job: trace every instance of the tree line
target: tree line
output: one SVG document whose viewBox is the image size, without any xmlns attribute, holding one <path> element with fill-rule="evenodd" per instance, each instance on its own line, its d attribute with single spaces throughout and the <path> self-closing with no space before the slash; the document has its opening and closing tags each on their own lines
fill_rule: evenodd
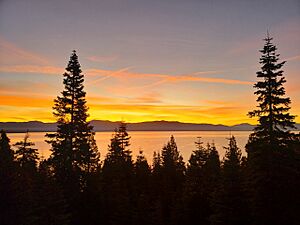
<svg viewBox="0 0 300 225">
<path fill-rule="evenodd" d="M 268 35 L 265 40 L 260 59 L 261 69 L 257 73 L 258 80 L 254 86 L 258 104 L 257 108 L 249 113 L 249 117 L 258 117 L 258 124 L 250 136 L 246 146 L 247 156 L 243 156 L 234 136 L 229 137 L 224 158 L 220 159 L 218 152 L 213 143 L 203 143 L 199 137 L 196 141 L 194 149 L 188 161 L 184 162 L 173 135 L 159 152 L 154 152 L 151 164 L 141 150 L 134 160 L 130 147 L 130 135 L 127 131 L 125 123 L 121 123 L 112 135 L 107 155 L 100 162 L 100 154 L 95 141 L 93 128 L 87 120 L 88 116 L 84 87 L 84 79 L 76 52 L 72 52 L 63 80 L 64 89 L 54 101 L 53 114 L 57 120 L 57 132 L 46 134 L 46 141 L 51 147 L 51 156 L 47 159 L 39 159 L 38 152 L 27 133 L 22 141 L 15 143 L 12 147 L 6 133 L 2 129 L 0 140 L 0 224 L 40 225 L 80 225 L 84 224 L 127 225 L 266 225 L 299 224 L 300 196 L 300 135 L 289 131 L 294 127 L 294 116 L 289 113 L 291 100 L 285 96 L 283 69 L 284 61 L 280 62 L 276 47 Z"/>
</svg>

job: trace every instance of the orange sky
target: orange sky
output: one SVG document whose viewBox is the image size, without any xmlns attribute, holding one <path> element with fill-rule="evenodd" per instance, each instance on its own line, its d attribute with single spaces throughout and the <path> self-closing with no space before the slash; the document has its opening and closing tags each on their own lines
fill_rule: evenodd
<svg viewBox="0 0 300 225">
<path fill-rule="evenodd" d="M 145 74 L 130 72 L 130 69 L 126 68 L 120 70 L 114 71 L 95 69 L 86 69 L 84 72 L 86 76 L 85 84 L 87 92 L 87 99 L 89 108 L 90 120 L 95 119 L 116 121 L 125 120 L 129 122 L 135 122 L 161 120 L 201 123 L 223 124 L 230 125 L 247 122 L 254 124 L 256 119 L 249 119 L 246 115 L 249 110 L 253 109 L 256 104 L 252 86 L 254 81 L 246 81 L 230 79 L 208 77 L 202 76 L 219 73 L 215 71 L 200 72 L 192 74 L 174 76 L 163 74 Z M 62 90 L 62 78 L 63 68 L 47 66 L 39 66 L 17 65 L 18 66 L 0 67 L 0 71 L 8 73 L 22 74 L 34 77 L 39 76 L 53 79 L 56 84 L 51 84 L 39 81 L 33 82 L 29 81 L 30 85 L 21 85 L 17 83 L 11 84 L 7 83 L 1 85 L 0 96 L 0 105 L 2 109 L 0 112 L 1 121 L 24 121 L 39 120 L 47 122 L 54 121 L 51 110 L 55 96 Z M 112 95 L 100 95 L 97 93 L 99 88 L 104 88 Z M 224 87 L 228 88 L 228 93 L 218 92 L 218 87 Z M 104 81 L 114 80 L 110 86 L 105 85 Z M 295 90 L 292 84 L 289 88 L 289 92 L 293 93 Z M 186 89 L 190 83 L 196 84 L 196 87 L 190 87 Z M 299 108 L 295 107 L 293 111 L 295 113 L 299 112 Z M 197 87 L 202 84 L 204 92 Z M 213 87 L 211 92 L 206 91 Z M 236 88 L 237 92 L 235 96 L 234 92 Z"/>
</svg>

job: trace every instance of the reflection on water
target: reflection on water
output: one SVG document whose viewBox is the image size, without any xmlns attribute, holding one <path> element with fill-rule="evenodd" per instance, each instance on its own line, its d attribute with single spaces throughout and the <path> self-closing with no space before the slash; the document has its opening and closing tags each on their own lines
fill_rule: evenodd
<svg viewBox="0 0 300 225">
<path fill-rule="evenodd" d="M 189 159 L 191 153 L 195 148 L 195 142 L 200 135 L 205 145 L 208 142 L 214 142 L 222 159 L 224 155 L 223 146 L 227 146 L 227 139 L 230 135 L 230 134 L 235 136 L 239 147 L 241 148 L 244 155 L 245 153 L 244 148 L 249 136 L 250 131 L 231 131 L 233 132 L 225 131 L 131 131 L 129 133 L 131 137 L 131 144 L 130 148 L 133 153 L 134 159 L 138 152 L 142 149 L 149 162 L 152 162 L 153 151 L 160 151 L 171 135 L 174 135 L 179 149 L 185 161 Z M 44 141 L 46 132 L 34 132 L 30 134 L 30 138 L 39 150 L 40 156 L 47 158 L 51 154 L 49 145 Z M 106 154 L 109 143 L 112 136 L 112 132 L 97 132 L 95 137 L 101 154 L 101 159 L 103 159 Z M 9 133 L 8 136 L 11 140 L 11 144 L 21 140 L 24 138 L 24 133 Z"/>
</svg>

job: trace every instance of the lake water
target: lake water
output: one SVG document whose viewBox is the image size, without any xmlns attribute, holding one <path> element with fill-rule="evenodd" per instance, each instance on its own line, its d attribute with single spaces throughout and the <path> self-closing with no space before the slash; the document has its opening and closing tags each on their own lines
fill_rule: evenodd
<svg viewBox="0 0 300 225">
<path fill-rule="evenodd" d="M 244 155 L 246 154 L 244 148 L 247 142 L 250 133 L 250 131 L 176 131 L 131 131 L 129 133 L 131 137 L 131 144 L 130 148 L 135 159 L 140 150 L 143 150 L 148 162 L 152 162 L 153 152 L 156 151 L 160 151 L 172 135 L 174 136 L 179 150 L 186 163 L 195 147 L 194 141 L 197 141 L 197 137 L 201 137 L 204 144 L 214 142 L 217 149 L 220 155 L 221 159 L 223 158 L 225 151 L 222 146 L 227 146 L 230 134 L 235 136 L 239 147 L 240 147 Z M 50 150 L 50 146 L 44 141 L 46 132 L 34 132 L 29 134 L 31 142 L 34 142 L 39 151 L 40 157 L 48 158 L 51 153 Z M 108 146 L 113 132 L 97 132 L 95 136 L 96 142 L 101 154 L 101 159 L 103 159 L 107 153 Z M 24 137 L 24 133 L 9 133 L 8 136 L 10 139 L 12 144 L 23 139 Z"/>
</svg>

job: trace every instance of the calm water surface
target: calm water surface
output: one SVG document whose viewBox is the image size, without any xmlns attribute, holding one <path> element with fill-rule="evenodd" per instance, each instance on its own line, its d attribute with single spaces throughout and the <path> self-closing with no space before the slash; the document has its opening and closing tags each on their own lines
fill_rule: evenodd
<svg viewBox="0 0 300 225">
<path fill-rule="evenodd" d="M 131 137 L 131 144 L 130 148 L 133 154 L 134 158 L 142 149 L 149 162 L 152 162 L 153 151 L 160 151 L 171 135 L 174 135 L 178 148 L 186 162 L 189 159 L 190 155 L 195 148 L 195 142 L 199 136 L 202 137 L 202 141 L 206 144 L 208 142 L 214 142 L 222 159 L 225 151 L 223 148 L 228 142 L 227 138 L 232 134 L 236 137 L 238 146 L 242 149 L 243 154 L 245 154 L 244 148 L 249 136 L 250 131 L 231 131 L 233 132 L 225 131 L 131 131 L 129 133 Z M 46 132 L 34 132 L 30 134 L 30 138 L 35 144 L 39 151 L 40 156 L 47 158 L 51 154 L 49 145 L 44 141 Z M 97 132 L 95 137 L 101 154 L 101 159 L 103 159 L 107 153 L 108 146 L 113 132 Z M 24 133 L 9 133 L 8 136 L 11 140 L 11 144 L 21 140 L 24 138 Z"/>
</svg>

